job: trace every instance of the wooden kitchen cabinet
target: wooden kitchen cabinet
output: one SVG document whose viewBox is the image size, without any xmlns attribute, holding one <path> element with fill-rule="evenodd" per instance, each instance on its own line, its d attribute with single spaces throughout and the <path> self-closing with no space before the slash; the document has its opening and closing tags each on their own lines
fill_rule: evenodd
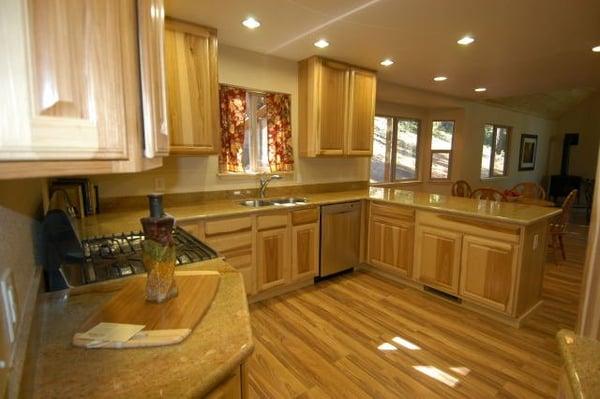
<svg viewBox="0 0 600 399">
<path fill-rule="evenodd" d="M 373 72 L 352 67 L 350 72 L 349 91 L 348 132 L 346 143 L 346 155 L 368 156 L 372 156 L 372 151 L 374 124 L 376 96 L 376 76 Z"/>
<path fill-rule="evenodd" d="M 165 156 L 169 154 L 169 136 L 167 106 L 165 68 L 165 39 L 164 0 L 138 0 L 138 11 L 139 41 L 141 72 L 141 81 L 143 109 L 144 131 L 144 153 L 147 158 L 153 158 L 157 156 Z"/>
<path fill-rule="evenodd" d="M 369 230 L 368 263 L 374 266 L 388 268 L 395 271 L 404 276 L 410 277 L 412 269 L 413 251 L 414 229 L 413 224 L 407 223 L 400 223 L 380 218 L 373 218 L 370 222 Z"/>
<path fill-rule="evenodd" d="M 256 291 L 256 282 L 255 245 L 255 238 L 253 226 L 253 216 L 238 217 L 210 220 L 208 220 L 201 224 L 199 238 L 216 251 L 219 255 L 224 257 L 226 262 L 242 273 L 247 295 L 253 295 Z M 196 231 L 194 227 L 185 226 L 184 228 L 194 234 Z"/>
<path fill-rule="evenodd" d="M 461 258 L 461 250 L 462 234 L 457 232 L 430 226 L 416 225 L 415 244 L 416 245 L 415 256 L 414 275 L 417 280 L 426 285 L 453 295 L 458 295 L 459 289 L 459 278 Z"/>
<path fill-rule="evenodd" d="M 514 244 L 468 235 L 463 236 L 460 287 L 460 295 L 464 298 L 475 302 L 481 305 L 503 312 L 510 312 L 513 298 L 515 275 L 516 276 L 518 247 Z"/>
<path fill-rule="evenodd" d="M 142 134 L 143 124 L 142 114 L 153 113 L 147 107 L 162 107 L 159 92 L 165 88 L 160 79 L 154 82 L 154 92 L 158 96 L 152 101 L 145 101 L 148 92 L 147 87 L 142 87 L 139 75 L 162 69 L 161 56 L 145 48 L 140 53 L 140 45 L 160 46 L 152 41 L 160 38 L 159 30 L 164 16 L 162 0 L 128 0 L 107 2 L 103 0 L 80 1 L 8 0 L 0 4 L 0 22 L 9 40 L 2 41 L 0 49 L 8 61 L 0 64 L 2 96 L 0 103 L 4 120 L 0 133 L 0 178 L 10 178 L 140 171 L 162 165 L 162 160 L 145 160 Z M 152 55 L 140 58 L 139 53 Z"/>
<path fill-rule="evenodd" d="M 371 156 L 373 124 L 375 105 L 376 73 L 346 64 L 317 57 L 313 57 L 299 63 L 299 142 L 301 155 L 309 157 L 324 156 Z"/>
<path fill-rule="evenodd" d="M 295 281 L 314 277 L 317 272 L 319 261 L 319 208 L 311 208 L 292 212 L 292 228 L 291 233 L 292 237 L 291 248 L 291 278 Z"/>
<path fill-rule="evenodd" d="M 396 273 L 407 278 L 411 277 L 413 266 L 414 236 L 414 210 L 386 204 L 373 202 L 370 207 L 367 254 L 367 263 L 388 272 Z"/>
<path fill-rule="evenodd" d="M 172 19 L 167 18 L 166 25 L 166 70 L 168 86 L 169 119 L 170 131 L 170 150 L 172 154 L 190 155 L 209 154 L 216 154 L 220 148 L 219 109 L 219 93 L 217 71 L 217 41 L 216 30 Z"/>
<path fill-rule="evenodd" d="M 257 232 L 257 250 L 256 254 L 257 264 L 257 275 L 258 291 L 262 291 L 267 289 L 286 284 L 290 279 L 290 261 L 289 238 L 289 231 L 287 227 L 281 227 Z"/>
</svg>

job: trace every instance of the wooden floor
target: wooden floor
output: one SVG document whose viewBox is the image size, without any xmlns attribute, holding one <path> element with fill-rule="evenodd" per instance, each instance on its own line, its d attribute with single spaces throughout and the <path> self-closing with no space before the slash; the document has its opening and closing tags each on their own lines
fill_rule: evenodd
<svg viewBox="0 0 600 399">
<path fill-rule="evenodd" d="M 470 398 L 507 397 L 522 398 L 555 397 L 560 364 L 560 360 L 554 335 L 559 328 L 573 328 L 576 318 L 585 247 L 586 228 L 575 226 L 566 241 L 568 261 L 556 263 L 549 250 L 544 279 L 544 305 L 522 328 L 516 329 L 488 319 L 423 292 L 394 283 L 367 272 L 357 272 L 251 306 L 252 323 L 255 336 L 256 350 L 249 363 L 249 381 L 251 398 L 360 398 L 364 397 L 395 398 L 466 397 Z"/>
</svg>

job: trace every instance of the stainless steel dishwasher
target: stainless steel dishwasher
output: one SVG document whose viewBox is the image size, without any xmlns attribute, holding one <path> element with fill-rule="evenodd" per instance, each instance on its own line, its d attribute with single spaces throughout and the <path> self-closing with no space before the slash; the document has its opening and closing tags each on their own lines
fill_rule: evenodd
<svg viewBox="0 0 600 399">
<path fill-rule="evenodd" d="M 353 202 L 329 205 L 321 207 L 321 239 L 320 264 L 319 277 L 325 277 L 359 265 L 360 237 L 361 201 Z"/>
</svg>

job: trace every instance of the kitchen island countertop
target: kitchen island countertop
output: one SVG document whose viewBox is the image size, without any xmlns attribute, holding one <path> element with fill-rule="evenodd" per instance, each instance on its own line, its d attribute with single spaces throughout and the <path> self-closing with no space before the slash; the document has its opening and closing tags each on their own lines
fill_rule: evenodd
<svg viewBox="0 0 600 399">
<path fill-rule="evenodd" d="M 33 355 L 31 367 L 33 397 L 46 398 L 68 398 L 75 397 L 112 398 L 199 397 L 204 395 L 234 372 L 251 354 L 254 347 L 247 302 L 241 274 L 220 259 L 180 267 L 181 269 L 214 270 L 221 272 L 221 282 L 213 303 L 204 317 L 188 338 L 180 344 L 153 348 L 117 349 L 84 349 L 71 346 L 71 340 L 74 332 L 95 309 L 110 298 L 115 288 L 107 291 L 107 285 L 89 286 L 86 292 L 74 293 L 67 290 L 38 295 L 38 333 L 32 343 Z"/>
</svg>

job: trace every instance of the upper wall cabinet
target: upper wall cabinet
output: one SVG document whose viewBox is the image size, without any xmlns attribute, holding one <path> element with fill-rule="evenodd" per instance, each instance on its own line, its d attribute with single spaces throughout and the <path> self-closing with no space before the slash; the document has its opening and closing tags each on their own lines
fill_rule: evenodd
<svg viewBox="0 0 600 399">
<path fill-rule="evenodd" d="M 219 111 L 217 63 L 217 39 L 215 30 L 167 18 L 166 25 L 166 68 L 167 72 L 170 134 L 170 151 L 174 154 L 192 155 L 217 153 L 220 147 L 219 130 Z"/>
<path fill-rule="evenodd" d="M 167 135 L 164 85 L 160 77 L 164 68 L 161 35 L 164 12 L 162 0 L 129 0 L 117 1 L 95 0 L 5 0 L 0 5 L 0 24 L 7 39 L 0 44 L 3 59 L 0 63 L 1 87 L 0 111 L 3 116 L 0 126 L 0 178 L 136 171 L 162 164 L 144 158 L 142 128 L 154 132 L 154 143 L 147 134 L 145 142 L 153 146 L 147 157 L 167 154 L 160 147 L 160 134 Z M 144 85 L 140 84 L 140 74 L 144 76 Z M 144 123 L 141 110 L 148 122 Z M 147 83 L 155 86 L 149 90 Z"/>
<path fill-rule="evenodd" d="M 372 152 L 372 142 L 376 89 L 376 73 L 345 64 L 317 57 L 313 57 L 300 62 L 299 79 L 299 102 L 300 152 L 302 156 L 314 157 L 319 156 L 370 156 Z"/>
<path fill-rule="evenodd" d="M 144 128 L 144 153 L 147 158 L 153 158 L 157 156 L 165 156 L 169 154 L 169 137 L 167 107 L 165 67 L 165 43 L 164 39 L 165 31 L 164 9 L 163 0 L 138 0 L 138 13 L 140 60 L 141 84 L 142 92 Z"/>
</svg>

